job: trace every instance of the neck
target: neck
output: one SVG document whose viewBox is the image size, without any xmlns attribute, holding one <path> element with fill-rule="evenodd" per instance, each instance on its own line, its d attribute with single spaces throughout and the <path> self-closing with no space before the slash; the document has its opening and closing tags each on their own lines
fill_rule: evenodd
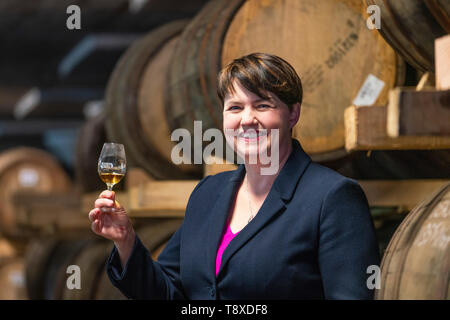
<svg viewBox="0 0 450 320">
<path fill-rule="evenodd" d="M 292 144 L 289 140 L 289 144 L 286 148 L 282 148 L 286 151 L 282 153 L 280 147 L 280 153 L 278 169 L 276 173 L 269 175 L 263 175 L 261 170 L 264 166 L 259 163 L 255 164 L 251 164 L 245 163 L 246 175 L 244 179 L 248 180 L 244 182 L 248 184 L 249 192 L 257 196 L 264 196 L 269 192 L 272 185 L 281 170 L 289 157 L 292 151 Z"/>
</svg>

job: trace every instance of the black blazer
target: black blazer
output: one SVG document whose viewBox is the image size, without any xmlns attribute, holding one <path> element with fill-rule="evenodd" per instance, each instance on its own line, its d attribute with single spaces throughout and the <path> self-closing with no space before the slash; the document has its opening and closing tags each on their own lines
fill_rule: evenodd
<svg viewBox="0 0 450 320">
<path fill-rule="evenodd" d="M 225 172 L 203 178 L 190 195 L 182 225 L 172 237 L 157 261 L 153 261 L 149 252 L 137 237 L 131 255 L 123 271 L 115 246 L 107 262 L 107 272 L 112 283 L 128 297 L 138 299 L 373 299 L 373 291 L 368 289 L 366 282 L 370 274 L 365 273 L 369 265 L 379 265 L 380 257 L 373 224 L 365 195 L 358 183 L 312 161 L 303 150 L 297 140 L 293 139 L 293 151 L 278 176 L 258 213 L 252 221 L 241 230 L 224 251 L 219 274 L 215 277 L 215 263 L 218 246 L 234 196 L 245 174 L 245 165 L 240 165 L 237 170 Z"/>
</svg>

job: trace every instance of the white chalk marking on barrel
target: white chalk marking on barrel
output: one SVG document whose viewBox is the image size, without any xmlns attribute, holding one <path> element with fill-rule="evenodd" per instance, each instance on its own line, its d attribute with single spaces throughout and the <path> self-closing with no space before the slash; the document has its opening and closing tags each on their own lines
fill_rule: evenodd
<svg viewBox="0 0 450 320">
<path fill-rule="evenodd" d="M 18 175 L 18 179 L 21 186 L 26 187 L 36 187 L 39 181 L 39 174 L 36 170 L 29 168 L 24 168 L 19 171 Z"/>
<path fill-rule="evenodd" d="M 430 216 L 430 218 L 449 218 L 450 216 L 450 200 L 439 202 L 433 210 L 433 212 Z"/>
<path fill-rule="evenodd" d="M 414 244 L 415 246 L 420 247 L 425 245 L 429 245 L 433 247 L 437 247 L 441 249 L 446 249 L 450 242 L 450 231 L 449 227 L 441 222 L 437 223 L 429 223 L 424 226 L 416 240 Z"/>
</svg>

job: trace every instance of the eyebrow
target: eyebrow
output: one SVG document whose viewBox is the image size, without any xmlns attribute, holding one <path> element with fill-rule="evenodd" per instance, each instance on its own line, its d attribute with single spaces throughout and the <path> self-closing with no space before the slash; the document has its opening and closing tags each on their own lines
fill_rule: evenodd
<svg viewBox="0 0 450 320">
<path fill-rule="evenodd" d="M 251 101 L 252 103 L 265 102 L 263 101 L 272 102 L 272 99 L 268 98 L 270 99 L 258 99 Z M 225 103 L 226 105 L 233 104 L 242 104 L 242 102 L 233 100 L 234 101 L 226 101 Z"/>
</svg>

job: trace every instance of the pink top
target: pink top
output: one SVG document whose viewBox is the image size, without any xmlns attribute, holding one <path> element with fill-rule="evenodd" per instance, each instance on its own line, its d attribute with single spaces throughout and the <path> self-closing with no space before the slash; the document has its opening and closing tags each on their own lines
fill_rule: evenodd
<svg viewBox="0 0 450 320">
<path fill-rule="evenodd" d="M 231 230 L 229 222 L 227 222 L 227 226 L 226 230 L 222 236 L 222 238 L 217 252 L 216 261 L 216 277 L 218 273 L 219 272 L 223 253 L 230 242 L 239 232 L 238 232 L 234 234 Z"/>
</svg>

